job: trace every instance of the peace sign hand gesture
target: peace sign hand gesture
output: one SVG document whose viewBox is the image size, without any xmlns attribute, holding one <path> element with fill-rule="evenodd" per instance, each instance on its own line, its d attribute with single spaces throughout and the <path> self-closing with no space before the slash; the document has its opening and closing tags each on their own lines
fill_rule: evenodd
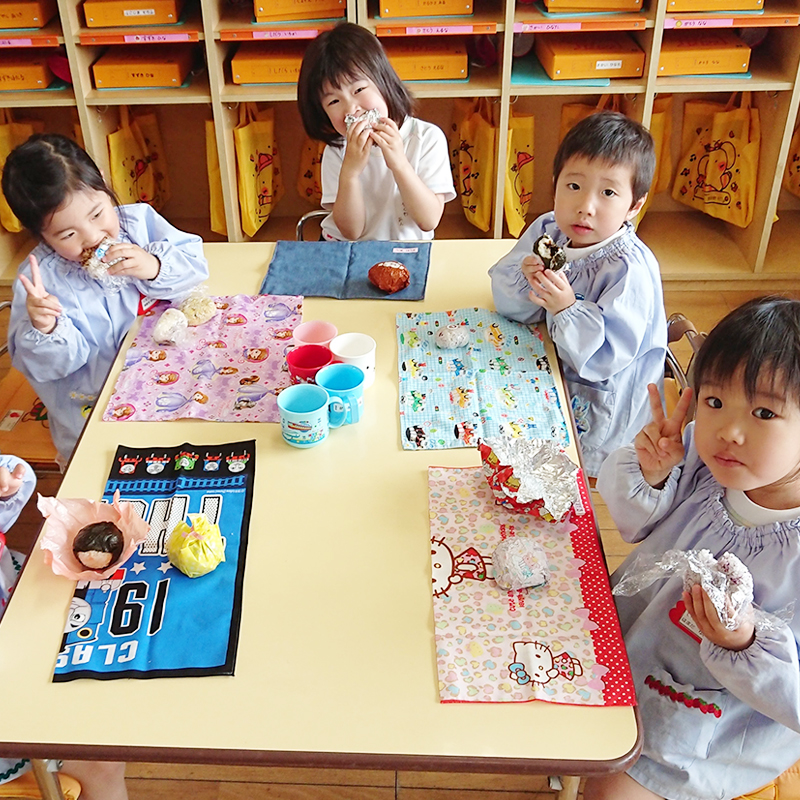
<svg viewBox="0 0 800 800">
<path fill-rule="evenodd" d="M 644 427 L 634 440 L 634 445 L 644 480 L 655 488 L 662 488 L 672 469 L 684 458 L 684 448 L 682 438 L 682 426 L 691 404 L 692 394 L 691 387 L 684 390 L 671 416 L 667 419 L 657 387 L 653 384 L 649 384 L 648 389 L 650 404 L 654 420 Z"/>
<path fill-rule="evenodd" d="M 58 298 L 53 295 L 48 294 L 43 284 L 39 270 L 38 262 L 35 256 L 31 254 L 29 258 L 31 270 L 31 280 L 20 273 L 19 279 L 27 293 L 26 308 L 32 325 L 38 330 L 45 334 L 51 333 L 56 325 L 58 316 L 62 313 L 62 308 Z"/>
</svg>

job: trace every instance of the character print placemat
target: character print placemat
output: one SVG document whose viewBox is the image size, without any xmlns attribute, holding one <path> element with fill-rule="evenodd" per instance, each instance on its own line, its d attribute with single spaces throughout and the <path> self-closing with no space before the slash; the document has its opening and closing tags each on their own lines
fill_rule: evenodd
<svg viewBox="0 0 800 800">
<path fill-rule="evenodd" d="M 330 297 L 340 299 L 378 299 L 419 300 L 424 298 L 430 259 L 430 242 L 409 242 L 375 241 L 353 242 L 300 242 L 278 241 L 260 292 L 264 293 Z M 389 295 L 373 285 L 368 278 L 369 269 L 380 261 L 398 261 L 409 270 L 409 284 L 405 289 Z"/>
<path fill-rule="evenodd" d="M 152 334 L 159 317 L 170 305 L 160 301 L 146 313 L 141 328 L 126 354 L 125 363 L 103 417 L 103 421 L 161 421 L 190 418 L 229 422 L 278 422 L 277 394 L 291 383 L 285 367 L 285 354 L 294 344 L 292 334 L 302 315 L 302 297 L 261 295 L 257 296 L 238 295 L 214 298 L 219 310 L 215 317 L 203 325 L 188 328 L 186 339 L 179 345 L 161 345 L 154 342 Z"/>
<path fill-rule="evenodd" d="M 513 513 L 496 504 L 480 468 L 431 468 L 428 473 L 435 642 L 441 702 L 507 702 L 541 700 L 559 703 L 606 706 L 635 704 L 634 688 L 584 481 L 579 479 L 583 508 L 572 511 L 565 522 L 556 524 Z M 550 578 L 544 586 L 513 591 L 502 590 L 493 580 L 492 553 L 499 542 L 510 536 L 532 536 L 546 551 Z"/>
<path fill-rule="evenodd" d="M 507 319 L 494 312 L 477 307 L 441 312 L 402 313 L 397 315 L 398 361 L 400 383 L 399 400 L 402 445 L 406 449 L 441 449 L 476 446 L 477 439 L 503 434 L 515 437 L 554 439 L 566 445 L 570 435 L 560 404 L 540 331 Z M 456 348 L 442 348 L 436 345 L 436 333 L 447 325 L 458 325 L 467 342 Z"/>
<path fill-rule="evenodd" d="M 150 533 L 137 552 L 108 579 L 77 582 L 56 664 L 54 683 L 86 678 L 99 679 L 233 675 L 238 641 L 246 550 L 255 468 L 255 444 L 254 440 L 209 446 L 187 444 L 171 448 L 118 448 L 103 497 L 109 503 L 118 488 L 122 500 L 135 503 L 139 514 L 150 524 Z M 166 555 L 166 541 L 175 526 L 196 513 L 204 513 L 212 523 L 218 524 L 225 543 L 225 559 L 214 571 L 192 580 L 171 565 Z"/>
</svg>

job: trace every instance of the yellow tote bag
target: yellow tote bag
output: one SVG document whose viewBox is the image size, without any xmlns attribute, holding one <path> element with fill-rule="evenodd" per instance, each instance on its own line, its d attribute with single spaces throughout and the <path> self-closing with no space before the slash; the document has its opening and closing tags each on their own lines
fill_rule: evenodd
<svg viewBox="0 0 800 800">
<path fill-rule="evenodd" d="M 321 179 L 321 166 L 322 156 L 326 146 L 324 142 L 318 141 L 307 137 L 301 150 L 297 181 L 297 188 L 299 195 L 316 206 L 320 205 L 322 200 Z"/>
<path fill-rule="evenodd" d="M 14 122 L 11 110 L 0 108 L 0 178 L 2 174 L 2 169 L 8 156 L 14 148 L 25 142 L 34 132 L 33 124 L 23 122 Z M 10 209 L 3 193 L 0 190 L 0 223 L 8 231 L 14 233 L 22 231 L 22 225 Z"/>
<path fill-rule="evenodd" d="M 146 156 L 151 167 L 153 177 L 154 189 L 153 199 L 149 203 L 157 210 L 161 210 L 171 196 L 169 179 L 162 138 L 156 115 L 151 113 L 134 116 L 134 121 L 142 136 L 146 152 Z"/>
<path fill-rule="evenodd" d="M 138 125 L 131 118 L 127 106 L 120 106 L 120 128 L 107 136 L 112 188 L 122 204 L 141 202 L 152 203 L 157 194 L 157 188 L 144 137 Z"/>
<path fill-rule="evenodd" d="M 559 133 L 559 144 L 563 139 L 567 133 L 574 125 L 595 113 L 606 110 L 620 111 L 620 100 L 618 95 L 604 94 L 599 99 L 598 103 L 593 106 L 588 104 L 576 103 L 566 103 L 562 105 Z"/>
<path fill-rule="evenodd" d="M 743 92 L 740 107 L 734 105 L 736 94 L 732 95 L 727 105 L 704 101 L 686 101 L 684 110 L 682 158 L 678 166 L 671 197 L 684 204 L 741 227 L 745 227 L 751 223 L 754 208 L 760 145 L 760 122 L 758 110 L 751 107 L 750 92 Z"/>
<path fill-rule="evenodd" d="M 637 224 L 641 221 L 651 204 L 653 197 L 656 193 L 666 191 L 669 187 L 672 180 L 672 173 L 673 169 L 671 148 L 672 130 L 672 109 L 673 103 L 671 95 L 661 95 L 654 99 L 653 110 L 649 129 L 654 141 L 655 157 L 656 163 L 653 178 L 647 199 L 637 218 Z"/>
<path fill-rule="evenodd" d="M 506 221 L 509 231 L 513 237 L 518 238 L 524 227 L 531 202 L 534 176 L 534 115 L 514 115 L 513 108 L 509 121 L 509 131 L 507 151 L 507 162 L 505 178 L 504 207 Z"/>
<path fill-rule="evenodd" d="M 274 131 L 274 113 L 272 108 L 260 112 L 255 103 L 240 103 L 239 123 L 234 130 L 234 137 L 237 165 L 238 190 L 242 227 L 247 236 L 253 236 L 268 219 L 272 211 L 284 192 L 281 174 L 279 154 Z"/>
<path fill-rule="evenodd" d="M 783 186 L 786 190 L 799 197 L 800 197 L 800 126 L 794 133 L 791 142 L 783 182 Z"/>
<path fill-rule="evenodd" d="M 215 125 L 213 120 L 206 120 L 205 125 L 206 149 L 206 158 L 209 187 L 209 205 L 211 230 L 219 234 L 227 235 L 227 226 L 225 214 L 220 165 L 215 132 Z"/>
<path fill-rule="evenodd" d="M 456 98 L 454 102 L 454 114 L 450 140 L 451 163 L 456 188 L 467 220 L 482 231 L 488 231 L 491 224 L 496 165 L 495 161 L 497 129 L 491 104 L 486 98 L 472 99 Z"/>
</svg>

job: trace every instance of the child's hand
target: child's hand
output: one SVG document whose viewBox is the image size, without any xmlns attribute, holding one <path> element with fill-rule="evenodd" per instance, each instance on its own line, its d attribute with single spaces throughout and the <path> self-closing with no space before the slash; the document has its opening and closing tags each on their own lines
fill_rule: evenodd
<svg viewBox="0 0 800 800">
<path fill-rule="evenodd" d="M 12 496 L 17 492 L 23 481 L 26 470 L 26 465 L 21 463 L 15 466 L 12 473 L 4 466 L 0 468 L 0 498 L 5 499 Z"/>
<path fill-rule="evenodd" d="M 346 148 L 341 170 L 340 177 L 356 177 L 362 173 L 367 164 L 372 146 L 370 135 L 371 129 L 367 127 L 365 119 L 352 124 L 346 136 Z"/>
<path fill-rule="evenodd" d="M 398 170 L 410 165 L 406 155 L 403 141 L 397 124 L 390 118 L 384 118 L 374 125 L 370 133 L 371 140 L 379 147 L 383 154 L 387 166 L 393 174 Z"/>
<path fill-rule="evenodd" d="M 26 304 L 26 309 L 33 327 L 45 334 L 51 333 L 56 325 L 58 316 L 62 313 L 62 308 L 58 298 L 47 293 L 42 281 L 36 257 L 31 254 L 29 258 L 31 273 L 30 281 L 25 275 L 20 274 L 19 279 L 27 293 Z"/>
<path fill-rule="evenodd" d="M 532 254 L 523 259 L 521 263 L 521 272 L 532 288 L 536 285 L 536 279 L 539 273 L 543 272 L 545 268 L 544 263 L 538 255 Z"/>
<path fill-rule="evenodd" d="M 682 598 L 687 610 L 698 626 L 702 635 L 714 644 L 729 650 L 743 650 L 751 645 L 755 637 L 755 631 L 752 616 L 752 607 L 748 606 L 742 613 L 743 621 L 736 630 L 729 630 L 723 625 L 715 608 L 704 589 L 699 584 L 692 587 L 691 592 L 684 592 Z"/>
<path fill-rule="evenodd" d="M 648 390 L 653 419 L 635 438 L 634 443 L 642 474 L 646 482 L 655 488 L 661 488 L 672 470 L 684 458 L 684 448 L 682 438 L 682 426 L 691 403 L 692 391 L 690 387 L 684 390 L 671 416 L 667 419 L 658 390 L 654 384 L 648 384 Z"/>
<path fill-rule="evenodd" d="M 554 272 L 548 268 L 538 272 L 529 279 L 532 289 L 529 293 L 529 299 L 536 305 L 544 308 L 549 312 L 554 315 L 574 304 L 576 300 L 574 292 L 564 272 Z"/>
<path fill-rule="evenodd" d="M 134 243 L 118 243 L 110 246 L 108 250 L 101 260 L 106 263 L 110 263 L 120 258 L 124 259 L 107 270 L 109 275 L 127 278 L 135 278 L 145 280 L 151 280 L 158 276 L 160 269 L 160 262 L 157 257 L 149 253 Z"/>
</svg>

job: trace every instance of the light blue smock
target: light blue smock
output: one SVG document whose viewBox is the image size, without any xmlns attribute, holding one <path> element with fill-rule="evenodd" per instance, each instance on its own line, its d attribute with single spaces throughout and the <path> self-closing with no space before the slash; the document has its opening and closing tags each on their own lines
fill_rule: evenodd
<svg viewBox="0 0 800 800">
<path fill-rule="evenodd" d="M 552 212 L 540 217 L 531 224 L 511 251 L 489 270 L 496 311 L 507 317 L 527 324 L 544 320 L 558 353 L 571 397 L 585 467 L 589 475 L 595 476 L 606 456 L 619 447 L 629 443 L 651 418 L 646 384 L 655 383 L 662 391 L 667 341 L 666 318 L 658 263 L 649 248 L 639 239 L 630 223 L 625 223 L 622 234 L 586 257 L 570 261 L 567 276 L 577 299 L 572 306 L 554 315 L 535 305 L 529 299 L 530 286 L 521 271 L 521 259 L 533 253 L 533 243 L 546 231 L 561 247 L 570 242 L 559 229 Z"/>
<path fill-rule="evenodd" d="M 679 576 L 658 581 L 633 596 L 615 598 L 636 687 L 644 735 L 643 755 L 628 772 L 639 783 L 667 800 L 727 800 L 766 785 L 800 758 L 800 664 L 797 657 L 800 634 L 800 603 L 790 623 L 778 623 L 772 630 L 757 629 L 754 644 L 740 652 L 728 650 L 703 640 L 701 645 L 673 622 L 669 616 L 682 596 L 682 580 Z M 638 553 L 662 555 L 667 550 L 709 549 L 715 557 L 731 551 L 748 567 L 754 579 L 754 603 L 766 612 L 779 612 L 800 598 L 800 519 L 746 528 L 734 520 L 723 503 L 724 491 L 700 459 L 694 447 L 692 422 L 684 433 L 685 459 L 671 474 L 663 489 L 657 491 L 643 480 L 634 448 L 630 445 L 612 454 L 602 466 L 597 485 L 625 541 L 642 542 L 611 577 L 615 585 Z M 658 692 L 649 677 L 705 704 L 706 712 Z M 707 709 L 717 705 L 719 717 Z"/>
<path fill-rule="evenodd" d="M 120 241 L 135 243 L 159 259 L 162 268 L 154 280 L 131 279 L 117 292 L 110 292 L 77 263 L 61 257 L 42 241 L 32 252 L 38 259 L 43 284 L 47 292 L 57 297 L 63 310 L 53 331 L 46 335 L 32 326 L 26 308 L 26 291 L 19 279 L 15 281 L 9 329 L 9 348 L 13 365 L 25 375 L 47 408 L 52 438 L 62 461 L 68 460 L 105 380 L 123 339 L 137 315 L 141 296 L 157 299 L 179 299 L 209 276 L 200 236 L 177 230 L 146 203 L 119 207 Z M 30 278 L 30 266 L 27 258 L 18 271 Z"/>
</svg>

